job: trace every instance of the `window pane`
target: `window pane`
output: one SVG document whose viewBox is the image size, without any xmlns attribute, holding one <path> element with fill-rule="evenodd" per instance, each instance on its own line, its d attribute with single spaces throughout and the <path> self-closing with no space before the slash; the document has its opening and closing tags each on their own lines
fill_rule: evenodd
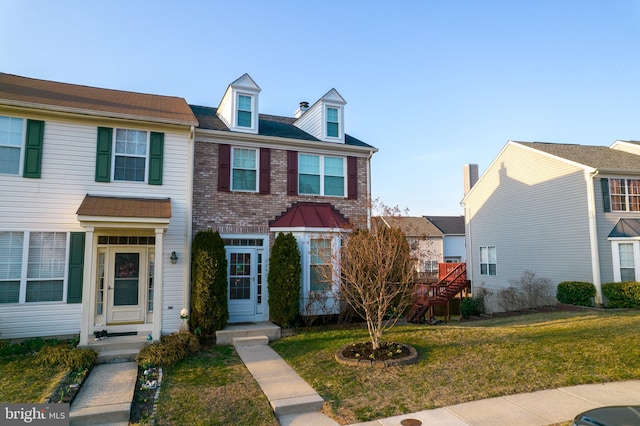
<svg viewBox="0 0 640 426">
<path fill-rule="evenodd" d="M 115 163 L 114 180 L 133 181 L 144 182 L 145 172 L 145 158 L 116 156 Z"/>
<path fill-rule="evenodd" d="M 252 123 L 252 116 L 251 97 L 244 95 L 238 95 L 237 126 L 242 127 L 251 127 Z"/>
<path fill-rule="evenodd" d="M 344 177 L 344 159 L 335 157 L 324 157 L 324 169 L 325 175 L 336 176 Z"/>
<path fill-rule="evenodd" d="M 251 112 L 243 111 L 238 111 L 237 122 L 237 126 L 240 127 L 251 127 Z"/>
<path fill-rule="evenodd" d="M 299 177 L 299 193 L 304 194 L 311 194 L 320 195 L 320 176 L 314 175 L 305 175 L 301 174 Z"/>
<path fill-rule="evenodd" d="M 238 98 L 238 109 L 244 111 L 251 111 L 251 97 L 249 96 L 243 95 L 239 95 Z"/>
<path fill-rule="evenodd" d="M 480 247 L 480 262 L 483 263 L 487 263 L 488 259 L 487 247 Z"/>
<path fill-rule="evenodd" d="M 114 290 L 113 297 L 115 306 L 129 306 L 138 304 L 138 298 L 140 261 L 140 257 L 139 253 L 115 253 L 114 278 Z"/>
<path fill-rule="evenodd" d="M 325 176 L 324 185 L 325 183 L 324 190 L 324 195 L 339 196 L 344 196 L 344 179 L 341 177 L 337 177 Z"/>
<path fill-rule="evenodd" d="M 13 174 L 18 174 L 19 172 L 20 156 L 21 148 L 5 147 L 0 146 L 0 173 Z"/>
<path fill-rule="evenodd" d="M 320 157 L 315 155 L 299 154 L 299 172 L 302 174 L 313 174 L 320 175 Z"/>
<path fill-rule="evenodd" d="M 338 108 L 327 108 L 327 136 L 332 137 L 339 137 L 339 129 Z"/>
<path fill-rule="evenodd" d="M 627 211 L 626 200 L 626 186 L 625 179 L 609 179 L 610 190 L 611 204 L 611 209 L 615 211 Z"/>
<path fill-rule="evenodd" d="M 310 270 L 310 291 L 318 291 L 325 292 L 331 290 L 331 283 L 328 279 L 330 271 L 330 265 L 311 265 Z"/>
<path fill-rule="evenodd" d="M 339 135 L 339 127 L 338 123 L 329 123 L 331 122 L 327 123 L 327 136 L 332 137 L 338 137 Z"/>
<path fill-rule="evenodd" d="M 0 280 L 18 280 L 21 278 L 23 243 L 24 236 L 22 232 L 0 232 Z"/>
<path fill-rule="evenodd" d="M 64 278 L 64 271 L 66 251 L 66 233 L 54 232 L 32 232 L 29 241 L 29 249 L 27 271 L 27 279 L 33 279 Z"/>
<path fill-rule="evenodd" d="M 233 169 L 233 181 L 232 190 L 243 190 L 256 191 L 256 172 L 251 170 L 239 170 Z"/>
<path fill-rule="evenodd" d="M 114 180 L 133 181 L 144 182 L 145 174 L 148 135 L 146 131 L 142 131 L 126 129 L 116 129 L 115 150 L 115 157 Z"/>
<path fill-rule="evenodd" d="M 619 245 L 620 267 L 625 268 L 633 268 L 634 264 L 633 243 L 623 243 Z"/>
<path fill-rule="evenodd" d="M 0 145 L 9 146 L 21 147 L 23 138 L 22 137 L 23 123 L 23 119 L 19 118 L 8 117 L 0 116 Z"/>
<path fill-rule="evenodd" d="M 257 160 L 256 159 L 256 150 L 248 149 L 234 148 L 233 153 L 234 153 L 233 164 L 233 168 L 256 169 Z"/>
<path fill-rule="evenodd" d="M 31 281 L 27 282 L 26 297 L 26 302 L 36 302 L 59 301 L 63 300 L 63 280 L 46 280 L 44 281 Z"/>
<path fill-rule="evenodd" d="M 19 299 L 20 281 L 0 281 L 0 304 L 7 303 L 18 303 Z"/>
</svg>

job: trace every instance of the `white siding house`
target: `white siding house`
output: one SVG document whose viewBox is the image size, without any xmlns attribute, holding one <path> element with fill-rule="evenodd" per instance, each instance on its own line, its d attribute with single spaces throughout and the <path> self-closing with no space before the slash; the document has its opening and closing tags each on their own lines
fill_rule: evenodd
<svg viewBox="0 0 640 426">
<path fill-rule="evenodd" d="M 637 143 L 617 141 L 612 147 L 520 142 L 509 141 L 463 199 L 466 229 L 467 273 L 474 291 L 482 288 L 494 293 L 487 307 L 490 311 L 499 310 L 497 297 L 500 291 L 516 284 L 525 270 L 534 272 L 537 277 L 549 278 L 554 286 L 563 281 L 591 281 L 597 289 L 596 303 L 602 303 L 601 284 L 632 276 L 640 278 L 640 235 L 624 224 L 636 225 L 640 218 L 640 200 L 636 200 L 635 191 L 640 188 L 640 157 Z"/>
<path fill-rule="evenodd" d="M 176 331 L 180 325 L 180 310 L 188 305 L 193 129 L 197 122 L 186 102 L 180 98 L 115 91 L 0 74 L 0 259 L 0 339 L 60 335 L 80 335 L 80 344 L 86 344 L 94 331 L 151 333 L 155 340 L 163 333 Z"/>
</svg>

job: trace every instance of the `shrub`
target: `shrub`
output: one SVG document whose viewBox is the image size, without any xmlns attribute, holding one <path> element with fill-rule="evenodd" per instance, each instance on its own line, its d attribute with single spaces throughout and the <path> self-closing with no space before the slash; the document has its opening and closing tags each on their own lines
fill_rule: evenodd
<svg viewBox="0 0 640 426">
<path fill-rule="evenodd" d="M 269 300 L 268 298 L 270 318 L 274 323 L 284 327 L 289 326 L 294 322 L 299 311 L 301 267 L 300 260 L 300 254 L 295 237 L 290 233 L 287 234 L 281 233 L 276 237 L 271 251 L 268 276 Z"/>
<path fill-rule="evenodd" d="M 19 355 L 27 355 L 34 354 L 41 350 L 45 346 L 53 346 L 61 343 L 60 339 L 53 338 L 44 340 L 40 337 L 25 340 L 20 343 L 12 343 L 7 340 L 0 340 L 0 356 Z"/>
<path fill-rule="evenodd" d="M 156 342 L 146 346 L 140 351 L 136 358 L 137 364 L 143 368 L 147 368 L 151 366 L 163 366 L 165 367 L 174 365 L 200 349 L 200 345 L 197 337 L 189 332 L 180 332 L 162 336 L 159 342 Z"/>
<path fill-rule="evenodd" d="M 608 300 L 607 307 L 612 308 L 640 308 L 640 282 L 615 282 L 613 283 L 607 283 L 602 285 L 602 290 L 604 295 Z"/>
<path fill-rule="evenodd" d="M 54 346 L 46 345 L 42 347 L 35 357 L 35 361 L 40 364 L 48 367 L 60 365 L 64 366 L 73 371 L 78 371 L 86 369 L 92 366 L 97 361 L 97 353 L 94 349 L 80 348 L 74 348 L 64 344 L 59 344 Z"/>
<path fill-rule="evenodd" d="M 592 299 L 596 294 L 596 290 L 593 284 L 588 282 L 570 281 L 566 281 L 558 284 L 556 294 L 557 300 L 561 303 L 583 306 L 592 306 Z"/>
<path fill-rule="evenodd" d="M 190 323 L 191 329 L 200 329 L 203 334 L 210 334 L 217 330 L 224 328 L 229 317 L 228 309 L 227 286 L 228 288 L 226 254 L 223 241 L 218 232 L 214 232 L 210 229 L 206 231 L 201 231 L 196 234 L 192 245 L 193 249 L 191 295 L 191 304 Z"/>
<path fill-rule="evenodd" d="M 481 314 L 482 310 L 482 298 L 473 298 L 467 297 L 462 300 L 460 307 L 461 316 L 465 319 L 469 319 L 471 315 L 472 316 L 477 316 Z"/>
</svg>

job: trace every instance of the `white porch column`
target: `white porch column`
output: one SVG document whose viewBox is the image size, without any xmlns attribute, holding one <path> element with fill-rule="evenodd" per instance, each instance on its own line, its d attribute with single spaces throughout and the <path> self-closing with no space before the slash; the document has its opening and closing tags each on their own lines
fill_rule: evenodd
<svg viewBox="0 0 640 426">
<path fill-rule="evenodd" d="M 161 336 L 162 329 L 163 309 L 163 288 L 164 266 L 164 261 L 165 257 L 163 235 L 164 237 L 165 228 L 155 228 L 155 266 L 156 270 L 154 276 L 153 320 L 152 335 L 154 341 L 159 341 Z"/>
<path fill-rule="evenodd" d="M 94 234 L 94 227 L 85 227 L 85 240 L 84 267 L 83 276 L 82 299 L 82 317 L 80 326 L 79 346 L 86 346 L 88 343 L 89 331 L 92 326 L 93 318 L 94 297 L 95 283 L 93 279 L 95 275 L 93 272 L 93 262 L 95 249 Z"/>
</svg>

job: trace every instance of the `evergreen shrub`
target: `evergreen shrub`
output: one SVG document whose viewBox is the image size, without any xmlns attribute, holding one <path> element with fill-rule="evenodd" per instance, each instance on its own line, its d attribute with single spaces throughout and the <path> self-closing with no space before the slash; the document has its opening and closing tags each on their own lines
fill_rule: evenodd
<svg viewBox="0 0 640 426">
<path fill-rule="evenodd" d="M 596 290 L 593 284 L 588 282 L 570 281 L 566 281 L 558 284 L 556 294 L 557 300 L 561 303 L 583 306 L 592 306 L 592 299 L 596 294 Z"/>
<path fill-rule="evenodd" d="M 640 282 L 615 282 L 613 283 L 607 283 L 602 285 L 603 294 L 607 299 L 606 307 L 611 308 L 640 308 Z"/>
<path fill-rule="evenodd" d="M 285 327 L 292 326 L 299 312 L 301 268 L 301 258 L 296 239 L 291 233 L 281 233 L 276 237 L 271 251 L 268 276 L 269 306 L 270 320 L 279 325 Z"/>
</svg>

